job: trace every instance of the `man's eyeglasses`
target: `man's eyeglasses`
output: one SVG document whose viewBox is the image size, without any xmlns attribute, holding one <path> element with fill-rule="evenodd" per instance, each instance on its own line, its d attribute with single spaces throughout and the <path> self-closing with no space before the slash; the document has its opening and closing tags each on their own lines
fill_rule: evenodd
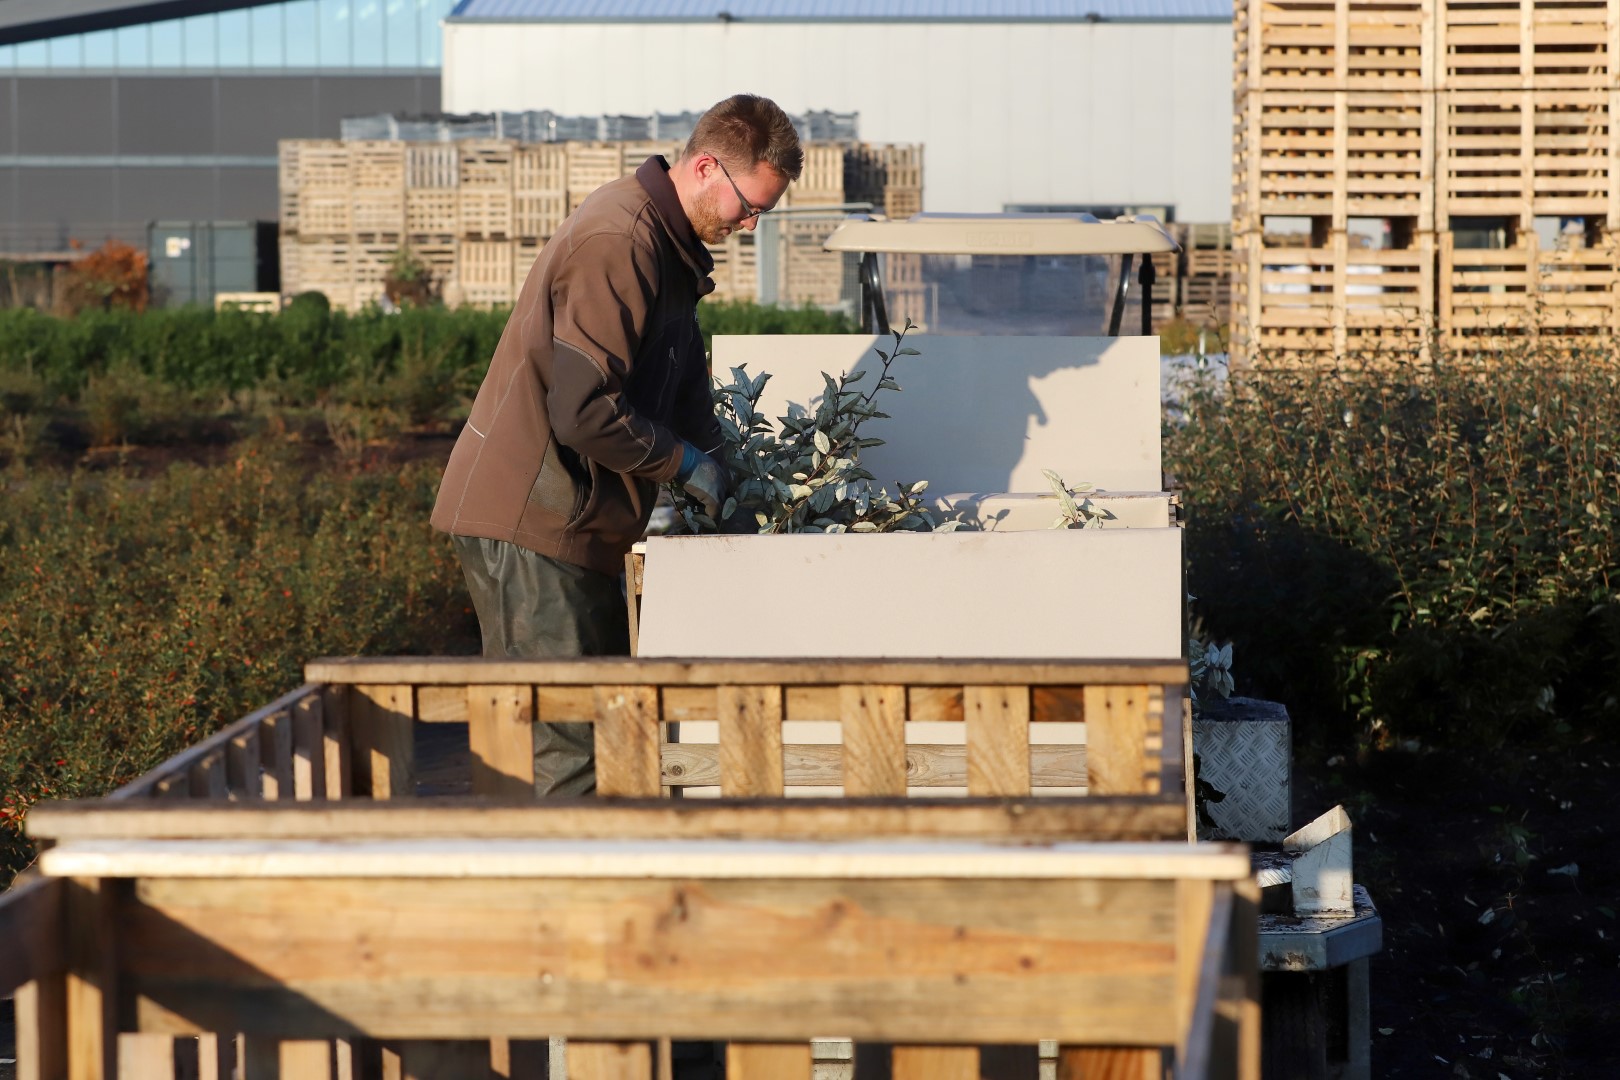
<svg viewBox="0 0 1620 1080">
<path fill-rule="evenodd" d="M 740 220 L 746 220 L 750 218 L 757 218 L 770 211 L 754 207 L 743 194 L 736 184 L 723 163 L 718 157 L 714 157 L 715 162 L 720 168 L 733 188 L 741 207 L 745 212 Z"/>
</svg>

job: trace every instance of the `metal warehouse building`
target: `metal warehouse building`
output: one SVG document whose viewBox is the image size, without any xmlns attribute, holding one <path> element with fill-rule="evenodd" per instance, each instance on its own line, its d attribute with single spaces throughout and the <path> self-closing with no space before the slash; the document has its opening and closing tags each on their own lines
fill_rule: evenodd
<svg viewBox="0 0 1620 1080">
<path fill-rule="evenodd" d="M 1226 0 L 462 0 L 444 24 L 442 87 L 444 108 L 452 112 L 547 110 L 566 115 L 640 115 L 698 110 L 739 89 L 765 94 L 793 113 L 821 110 L 858 113 L 861 140 L 924 144 L 924 209 L 932 211 L 997 211 L 1008 209 L 1156 210 L 1182 222 L 1225 222 L 1230 218 L 1232 131 L 1232 5 Z"/>
</svg>

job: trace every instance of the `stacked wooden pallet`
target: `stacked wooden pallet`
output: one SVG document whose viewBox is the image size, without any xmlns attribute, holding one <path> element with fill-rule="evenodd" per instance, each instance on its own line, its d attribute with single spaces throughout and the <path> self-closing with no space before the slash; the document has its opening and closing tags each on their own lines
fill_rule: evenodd
<svg viewBox="0 0 1620 1080">
<path fill-rule="evenodd" d="M 1620 223 L 1619 133 L 1611 122 L 1620 98 L 1620 8 L 1606 0 L 1420 0 L 1242 1 L 1236 15 L 1234 226 L 1236 237 L 1234 347 L 1239 358 L 1281 349 L 1321 354 L 1412 345 L 1438 327 L 1449 346 L 1507 336 L 1588 337 L 1596 325 L 1613 326 L 1620 291 L 1611 232 Z M 1309 243 L 1280 242 L 1281 218 L 1306 219 Z M 1357 238 L 1381 232 L 1388 246 L 1370 252 Z"/>
<path fill-rule="evenodd" d="M 564 220 L 598 186 L 632 173 L 652 154 L 674 159 L 682 145 L 672 140 L 524 144 L 508 139 L 470 139 L 452 143 L 377 141 L 289 140 L 280 144 L 281 261 L 283 294 L 320 291 L 338 308 L 356 308 L 382 301 L 392 264 L 403 251 L 428 267 L 439 293 L 452 305 L 498 306 L 513 303 L 536 257 Z M 820 249 L 842 215 L 851 158 L 867 199 L 881 209 L 891 201 L 908 216 L 921 207 L 921 148 L 828 142 L 807 144 L 804 171 L 783 202 L 796 208 L 829 207 L 827 215 L 782 217 L 776 296 L 789 303 L 837 304 L 849 291 L 845 256 Z M 754 235 L 743 231 L 712 247 L 716 299 L 752 299 L 759 295 L 759 269 Z"/>
</svg>

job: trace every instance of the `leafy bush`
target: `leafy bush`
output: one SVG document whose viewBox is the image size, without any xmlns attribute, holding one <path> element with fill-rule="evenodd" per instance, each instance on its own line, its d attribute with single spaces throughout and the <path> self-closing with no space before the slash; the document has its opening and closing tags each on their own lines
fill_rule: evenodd
<svg viewBox="0 0 1620 1080">
<path fill-rule="evenodd" d="M 452 547 L 427 524 L 441 468 L 427 461 L 388 471 L 307 474 L 275 446 L 250 442 L 223 466 L 177 465 L 155 479 L 46 470 L 13 481 L 0 507 L 0 801 L 0 881 L 25 862 L 29 851 L 19 832 L 20 815 L 35 799 L 98 796 L 300 683 L 303 663 L 320 655 L 476 653 L 478 638 Z"/>
<path fill-rule="evenodd" d="M 1212 629 L 1240 644 L 1246 679 L 1310 717 L 1337 722 L 1336 733 L 1374 740 L 1488 741 L 1589 730 L 1620 718 L 1620 608 L 1612 590 L 1620 562 L 1615 519 L 1620 507 L 1620 461 L 1613 426 L 1620 409 L 1620 367 L 1613 356 L 1560 356 L 1527 348 L 1511 355 L 1463 356 L 1440 352 L 1432 365 L 1387 354 L 1313 367 L 1268 366 L 1232 374 L 1224 384 L 1200 377 L 1185 387 L 1183 420 L 1167 432 L 1167 465 L 1183 482 L 1189 518 L 1190 588 L 1203 600 Z"/>
</svg>

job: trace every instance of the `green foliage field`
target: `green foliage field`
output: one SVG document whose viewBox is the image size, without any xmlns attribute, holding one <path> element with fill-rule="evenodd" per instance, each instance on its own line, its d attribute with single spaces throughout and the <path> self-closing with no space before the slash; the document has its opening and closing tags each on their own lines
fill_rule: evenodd
<svg viewBox="0 0 1620 1080">
<path fill-rule="evenodd" d="M 1214 634 L 1235 638 L 1239 689 L 1281 699 L 1325 733 L 1379 745 L 1393 740 L 1462 746 L 1550 740 L 1611 728 L 1620 715 L 1620 607 L 1613 590 L 1620 567 L 1620 442 L 1620 356 L 1561 357 L 1528 349 L 1514 355 L 1442 356 L 1431 366 L 1390 354 L 1316 367 L 1276 367 L 1235 375 L 1223 386 L 1207 379 L 1189 388 L 1184 419 L 1167 429 L 1167 468 L 1180 476 L 1188 509 L 1189 587 Z"/>
</svg>

